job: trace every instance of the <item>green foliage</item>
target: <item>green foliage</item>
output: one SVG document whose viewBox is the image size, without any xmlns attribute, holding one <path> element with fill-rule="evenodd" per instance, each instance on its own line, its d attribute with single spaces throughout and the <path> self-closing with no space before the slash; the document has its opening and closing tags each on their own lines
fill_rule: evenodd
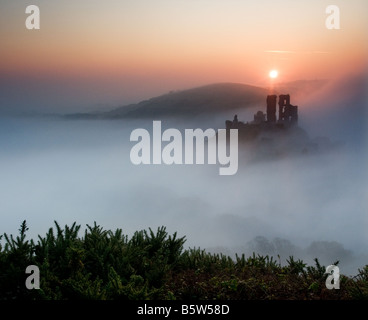
<svg viewBox="0 0 368 320">
<path fill-rule="evenodd" d="M 34 264 L 34 242 L 26 240 L 26 232 L 29 230 L 24 220 L 19 228 L 19 235 L 14 239 L 13 235 L 8 236 L 6 233 L 4 234 L 5 242 L 5 246 L 1 247 L 0 258 L 0 297 L 4 297 L 6 299 L 26 299 L 32 296 L 32 292 L 26 289 L 24 284 L 25 278 L 24 276 L 26 267 L 29 265 Z"/>
<path fill-rule="evenodd" d="M 287 260 L 288 265 L 287 268 L 287 272 L 291 274 L 295 274 L 299 275 L 300 274 L 304 274 L 304 272 L 306 265 L 303 261 L 299 259 L 296 262 L 292 256 Z"/>
<path fill-rule="evenodd" d="M 352 298 L 360 300 L 368 300 L 368 265 L 367 265 L 362 269 L 357 270 L 359 271 L 358 275 L 352 278 L 358 280 L 356 281 L 350 281 L 351 289 L 351 294 Z"/>
<path fill-rule="evenodd" d="M 55 220 L 55 228 L 50 228 L 45 237 L 39 236 L 37 244 L 31 241 L 26 240 L 26 233 L 28 229 L 24 220 L 19 231 L 21 235 L 15 238 L 4 233 L 5 246 L 0 248 L 0 299 L 24 298 L 29 299 L 144 299 L 158 298 L 162 294 L 160 290 L 169 272 L 177 266 L 186 238 L 178 238 L 176 233 L 169 236 L 165 227 L 158 228 L 156 233 L 151 230 L 136 232 L 129 241 L 120 228 L 114 232 L 105 230 L 96 224 L 87 227 L 83 237 L 79 237 L 80 225 L 74 224 L 62 228 Z M 25 270 L 27 266 L 33 264 L 40 268 L 41 280 L 41 290 L 27 290 L 24 284 L 26 277 Z"/>
<path fill-rule="evenodd" d="M 88 225 L 82 237 L 79 235 L 81 226 L 74 223 L 63 228 L 55 221 L 55 227 L 49 229 L 44 237 L 38 236 L 37 243 L 26 239 L 27 225 L 23 220 L 19 230 L 19 236 L 0 235 L 0 300 L 23 299 L 59 299 L 118 300 L 179 299 L 368 299 L 368 265 L 360 271 L 357 276 L 350 278 L 340 275 L 340 290 L 327 290 L 325 284 L 326 276 L 325 269 L 316 258 L 314 266 L 309 266 L 301 260 L 290 257 L 284 267 L 272 257 L 253 254 L 249 257 L 235 255 L 235 260 L 223 254 L 212 254 L 198 248 L 183 250 L 186 237 L 178 238 L 176 233 L 168 235 L 165 227 L 159 227 L 155 233 L 152 229 L 135 232 L 130 240 L 120 228 L 114 231 L 105 230 L 95 222 L 92 226 Z M 40 290 L 28 290 L 25 286 L 26 277 L 25 268 L 32 264 L 40 268 Z"/>
</svg>

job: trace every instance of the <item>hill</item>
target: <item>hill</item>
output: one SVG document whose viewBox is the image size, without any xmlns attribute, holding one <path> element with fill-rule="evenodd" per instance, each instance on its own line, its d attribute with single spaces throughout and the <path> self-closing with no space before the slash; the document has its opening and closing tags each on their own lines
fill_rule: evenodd
<svg viewBox="0 0 368 320">
<path fill-rule="evenodd" d="M 245 108 L 263 103 L 267 94 L 267 90 L 263 88 L 242 84 L 230 83 L 219 83 L 181 91 L 177 91 L 149 99 L 133 105 L 121 107 L 105 114 L 108 117 L 116 118 L 123 117 L 132 117 L 130 118 L 142 117 L 149 118 L 157 116 L 176 117 L 189 117 L 201 115 L 208 113 L 214 113 L 223 112 L 232 109 Z"/>
<path fill-rule="evenodd" d="M 84 119 L 108 119 L 131 118 L 143 118 L 152 119 L 156 117 L 162 118 L 167 117 L 184 118 L 221 113 L 229 111 L 254 107 L 264 107 L 266 102 L 267 95 L 270 94 L 270 89 L 245 84 L 235 83 L 217 83 L 185 90 L 175 91 L 133 104 L 122 106 L 110 111 L 95 114 L 89 113 L 72 114 L 65 117 L 75 119 L 81 118 Z M 300 93 L 301 91 L 310 93 L 318 90 L 321 86 L 323 80 L 316 80 L 312 81 L 299 81 L 281 84 L 272 89 L 272 93 L 279 94 L 287 92 L 291 94 Z"/>
<path fill-rule="evenodd" d="M 117 108 L 111 111 L 95 114 L 88 113 L 72 114 L 66 116 L 67 118 L 78 119 L 108 119 L 131 118 L 143 118 L 152 119 L 156 117 L 164 118 L 165 117 L 174 117 L 185 118 L 213 113 L 218 113 L 241 108 L 246 108 L 265 103 L 265 98 L 267 95 L 267 89 L 249 85 L 233 83 L 218 83 L 185 90 L 176 91 L 172 92 L 133 104 Z"/>
</svg>

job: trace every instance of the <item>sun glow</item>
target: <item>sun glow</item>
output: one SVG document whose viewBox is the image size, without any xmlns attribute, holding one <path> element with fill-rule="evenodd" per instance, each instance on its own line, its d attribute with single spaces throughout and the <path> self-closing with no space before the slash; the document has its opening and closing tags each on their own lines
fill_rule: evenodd
<svg viewBox="0 0 368 320">
<path fill-rule="evenodd" d="M 271 70 L 269 73 L 269 77 L 273 79 L 277 78 L 278 76 L 278 71 L 276 70 Z"/>
</svg>

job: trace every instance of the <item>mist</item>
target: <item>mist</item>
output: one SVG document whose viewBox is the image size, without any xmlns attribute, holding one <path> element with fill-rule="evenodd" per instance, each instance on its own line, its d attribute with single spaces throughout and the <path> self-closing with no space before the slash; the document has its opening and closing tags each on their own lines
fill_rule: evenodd
<svg viewBox="0 0 368 320">
<path fill-rule="evenodd" d="M 339 148 L 324 150 L 320 148 L 317 153 L 256 161 L 249 161 L 250 148 L 239 146 L 239 170 L 234 176 L 218 176 L 219 165 L 132 165 L 129 155 L 134 142 L 129 141 L 130 132 L 138 127 L 152 130 L 152 120 L 62 120 L 58 118 L 0 118 L 0 233 L 16 234 L 21 222 L 27 220 L 30 239 L 45 234 L 55 219 L 61 226 L 75 221 L 83 226 L 96 222 L 106 229 L 122 228 L 124 233 L 130 236 L 137 230 L 166 226 L 169 233 L 175 232 L 187 238 L 186 247 L 201 247 L 213 252 L 222 252 L 226 254 L 244 253 L 250 255 L 254 252 L 273 255 L 283 262 L 291 255 L 312 264 L 315 257 L 327 266 L 338 259 L 341 273 L 354 274 L 368 262 L 367 207 L 368 190 L 367 185 L 368 177 L 365 126 L 356 124 L 363 119 L 358 115 L 348 119 L 344 115 L 350 98 L 338 97 L 339 104 L 327 98 L 336 87 L 332 86 L 321 92 L 318 98 L 294 102 L 300 106 L 300 125 L 312 139 L 319 136 L 342 142 Z M 163 128 L 224 128 L 226 119 L 221 116 L 183 121 L 162 120 Z M 355 94 L 354 107 L 362 113 L 367 108 L 367 100 L 363 90 Z M 320 108 L 322 96 L 328 101 Z"/>
<path fill-rule="evenodd" d="M 330 81 L 313 95 L 309 96 L 301 97 L 303 105 L 301 111 L 301 125 L 316 135 L 329 136 L 355 146 L 363 148 L 367 146 L 368 128 L 368 77 L 366 72 L 348 74 L 342 77 Z"/>
</svg>

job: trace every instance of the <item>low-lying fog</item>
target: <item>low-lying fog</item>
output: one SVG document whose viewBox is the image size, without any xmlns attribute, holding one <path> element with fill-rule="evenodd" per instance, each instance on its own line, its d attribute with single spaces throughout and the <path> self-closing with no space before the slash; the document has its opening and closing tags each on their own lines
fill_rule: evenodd
<svg viewBox="0 0 368 320">
<path fill-rule="evenodd" d="M 152 121 L 84 121 L 49 119 L 26 119 L 4 118 L 0 120 L 0 233 L 17 234 L 21 222 L 26 219 L 30 229 L 29 236 L 35 239 L 38 234 L 44 235 L 55 219 L 62 225 L 76 222 L 84 227 L 95 221 L 106 229 L 122 228 L 128 236 L 137 230 L 166 226 L 169 233 L 178 232 L 179 236 L 187 236 L 186 247 L 199 247 L 228 254 L 236 252 L 250 254 L 254 251 L 264 254 L 280 255 L 283 263 L 291 254 L 313 264 L 312 258 L 318 257 L 323 264 L 328 265 L 340 259 L 340 273 L 356 274 L 358 269 L 368 263 L 368 218 L 367 159 L 366 136 L 361 132 L 358 140 L 355 130 L 362 129 L 355 123 L 346 123 L 343 115 L 346 110 L 342 104 L 325 111 L 325 120 L 318 118 L 319 122 L 326 125 L 318 134 L 324 133 L 332 140 L 336 139 L 345 142 L 340 149 L 316 155 L 308 155 L 255 163 L 243 162 L 239 154 L 239 170 L 235 176 L 219 176 L 218 171 L 219 165 L 133 165 L 130 160 L 130 150 L 135 143 L 128 140 L 133 129 L 144 127 L 152 131 Z M 316 136 L 312 113 L 308 113 L 302 101 L 290 101 L 297 103 L 304 117 L 300 124 L 312 138 Z M 208 123 L 202 123 L 202 128 L 224 128 L 224 121 L 207 119 Z M 361 107 L 356 110 L 364 110 L 366 103 L 365 97 L 361 96 Z M 193 124 L 180 123 L 178 127 L 196 128 Z M 173 127 L 175 123 L 162 121 L 164 127 Z M 318 110 L 312 100 L 309 104 L 310 110 Z M 351 135 L 337 136 L 341 131 L 351 132 Z M 363 121 L 360 116 L 352 117 L 356 121 Z"/>
</svg>

